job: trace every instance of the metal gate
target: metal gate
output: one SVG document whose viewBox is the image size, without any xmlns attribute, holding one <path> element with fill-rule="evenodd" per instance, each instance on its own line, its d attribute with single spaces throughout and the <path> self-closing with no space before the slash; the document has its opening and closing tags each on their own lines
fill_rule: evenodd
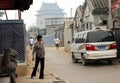
<svg viewBox="0 0 120 83">
<path fill-rule="evenodd" d="M 117 58 L 120 58 L 120 28 L 114 28 L 112 29 L 113 31 L 115 36 L 117 47 Z"/>
</svg>

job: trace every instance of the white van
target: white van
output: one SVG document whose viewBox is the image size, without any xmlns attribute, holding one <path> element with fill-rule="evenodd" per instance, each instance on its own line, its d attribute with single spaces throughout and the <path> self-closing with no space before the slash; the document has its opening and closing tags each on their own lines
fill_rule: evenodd
<svg viewBox="0 0 120 83">
<path fill-rule="evenodd" d="M 86 63 L 87 63 L 91 60 L 101 60 L 101 59 L 103 60 L 104 59 L 108 61 L 108 63 L 111 63 L 112 64 L 114 58 L 118 57 L 117 56 L 116 44 L 115 39 L 113 35 L 113 32 L 110 30 L 102 30 L 98 29 L 96 30 L 92 30 L 86 31 L 75 33 L 72 44 L 71 43 L 71 47 L 72 61 L 75 63 L 79 61 L 77 60 L 81 60 L 83 66 L 84 65 L 85 67 Z"/>
</svg>

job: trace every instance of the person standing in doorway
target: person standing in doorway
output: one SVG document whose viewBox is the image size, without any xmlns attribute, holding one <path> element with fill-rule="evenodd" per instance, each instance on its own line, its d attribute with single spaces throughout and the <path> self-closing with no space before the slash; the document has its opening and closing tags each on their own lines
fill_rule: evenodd
<svg viewBox="0 0 120 83">
<path fill-rule="evenodd" d="M 36 72 L 38 67 L 39 62 L 40 64 L 40 72 L 39 79 L 44 79 L 44 71 L 45 57 L 45 51 L 43 43 L 43 40 L 41 35 L 38 35 L 37 37 L 37 41 L 34 46 L 33 51 L 32 57 L 32 61 L 34 61 L 34 57 L 36 57 L 35 60 L 35 66 L 33 70 L 31 75 L 31 79 L 34 77 L 32 76 L 36 76 Z M 36 53 L 36 56 L 33 55 Z"/>
<path fill-rule="evenodd" d="M 60 41 L 59 38 L 55 38 L 54 42 L 55 40 L 55 45 L 58 50 L 59 48 Z"/>
<path fill-rule="evenodd" d="M 31 50 L 32 50 L 34 42 L 33 38 L 31 37 L 30 36 L 29 42 Z"/>
</svg>

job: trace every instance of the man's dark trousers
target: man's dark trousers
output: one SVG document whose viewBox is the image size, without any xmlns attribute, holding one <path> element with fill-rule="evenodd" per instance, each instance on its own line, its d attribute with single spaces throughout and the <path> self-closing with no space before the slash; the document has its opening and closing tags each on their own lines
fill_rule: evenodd
<svg viewBox="0 0 120 83">
<path fill-rule="evenodd" d="M 44 78 L 44 58 L 41 58 L 37 56 L 36 55 L 35 66 L 34 68 L 31 76 L 36 76 L 36 72 L 38 67 L 39 61 L 40 63 L 40 74 L 39 78 Z"/>
</svg>

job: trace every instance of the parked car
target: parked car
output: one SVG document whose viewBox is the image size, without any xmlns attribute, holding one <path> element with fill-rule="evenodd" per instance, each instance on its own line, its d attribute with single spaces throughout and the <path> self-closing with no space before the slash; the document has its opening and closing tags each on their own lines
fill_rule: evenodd
<svg viewBox="0 0 120 83">
<path fill-rule="evenodd" d="M 71 47 L 72 61 L 75 63 L 79 61 L 77 60 L 81 60 L 82 64 L 83 65 L 85 66 L 89 61 L 94 60 L 107 60 L 107 62 L 112 64 L 114 58 L 118 57 L 117 56 L 116 44 L 114 36 L 112 31 L 111 30 L 107 30 L 95 29 L 97 30 L 92 30 L 86 31 L 75 33 L 72 44 L 71 43 Z"/>
</svg>

